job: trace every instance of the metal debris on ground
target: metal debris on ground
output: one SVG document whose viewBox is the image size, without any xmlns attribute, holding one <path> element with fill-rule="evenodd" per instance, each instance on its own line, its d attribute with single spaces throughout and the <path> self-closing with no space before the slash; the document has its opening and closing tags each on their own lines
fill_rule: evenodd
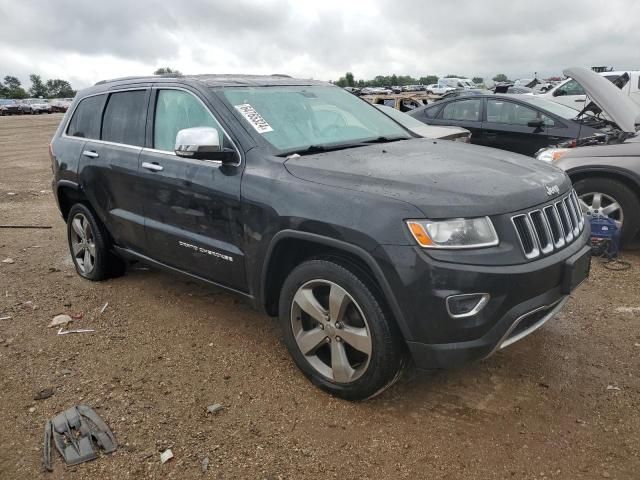
<svg viewBox="0 0 640 480">
<path fill-rule="evenodd" d="M 2 316 L 1 318 L 0 316 L 0 321 L 3 320 L 9 320 L 13 317 L 9 316 Z"/>
<path fill-rule="evenodd" d="M 49 325 L 49 328 L 57 326 L 62 326 L 67 324 L 73 321 L 72 317 L 68 315 L 64 314 L 61 314 L 54 317 Z"/>
<path fill-rule="evenodd" d="M 611 390 L 618 391 L 622 390 L 618 387 L 613 385 L 608 385 L 606 388 L 606 390 Z"/>
<path fill-rule="evenodd" d="M 11 258 L 4 258 L 6 259 L 2 260 L 2 263 L 8 264 L 12 264 L 15 263 L 13 259 Z"/>
<path fill-rule="evenodd" d="M 210 414 L 215 414 L 222 410 L 224 407 L 220 404 L 212 404 L 207 407 L 207 412 Z"/>
<path fill-rule="evenodd" d="M 75 465 L 97 458 L 99 449 L 108 454 L 116 450 L 117 443 L 114 435 L 107 425 L 93 409 L 86 405 L 78 405 L 68 409 L 47 422 L 45 426 L 43 457 L 43 464 L 48 471 L 52 471 L 51 458 L 51 440 L 53 440 L 55 447 L 68 465 Z"/>
<path fill-rule="evenodd" d="M 173 456 L 171 449 L 167 449 L 161 453 L 160 458 L 161 464 L 163 464 L 170 460 Z"/>
<path fill-rule="evenodd" d="M 103 306 L 100 311 L 100 315 L 101 313 L 102 315 L 108 306 L 109 304 L 107 301 Z"/>
<path fill-rule="evenodd" d="M 33 399 L 38 401 L 39 400 L 43 400 L 48 398 L 54 395 L 55 392 L 53 388 L 45 388 L 36 393 L 36 394 Z"/>
<path fill-rule="evenodd" d="M 93 329 L 79 329 L 67 330 L 63 330 L 63 326 L 58 330 L 57 335 L 62 335 L 78 333 L 88 333 L 95 332 L 95 330 Z"/>
<path fill-rule="evenodd" d="M 615 312 L 622 313 L 640 313 L 640 307 L 617 307 L 616 309 L 615 307 Z"/>
<path fill-rule="evenodd" d="M 51 229 L 52 227 L 53 226 L 41 225 L 0 225 L 0 228 L 5 229 Z"/>
</svg>

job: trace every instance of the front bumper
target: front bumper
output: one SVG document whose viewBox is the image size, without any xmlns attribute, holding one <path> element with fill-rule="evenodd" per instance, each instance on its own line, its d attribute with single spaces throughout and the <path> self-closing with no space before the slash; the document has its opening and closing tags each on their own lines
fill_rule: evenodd
<svg viewBox="0 0 640 480">
<path fill-rule="evenodd" d="M 562 307 L 568 298 L 567 277 L 567 264 L 590 254 L 589 229 L 585 228 L 580 237 L 567 247 L 548 257 L 518 265 L 498 266 L 476 266 L 435 261 L 419 248 L 385 246 L 380 254 L 388 257 L 382 266 L 402 316 L 399 323 L 412 357 L 419 368 L 429 369 L 454 367 L 470 361 L 484 358 L 533 332 L 554 316 Z M 469 293 L 488 293 L 491 299 L 478 314 L 463 318 L 451 318 L 446 310 L 446 297 Z"/>
</svg>

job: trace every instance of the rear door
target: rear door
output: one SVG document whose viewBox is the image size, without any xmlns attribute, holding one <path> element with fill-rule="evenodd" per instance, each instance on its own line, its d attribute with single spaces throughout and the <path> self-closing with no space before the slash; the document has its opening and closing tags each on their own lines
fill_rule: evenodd
<svg viewBox="0 0 640 480">
<path fill-rule="evenodd" d="M 482 98 L 466 98 L 452 101 L 445 103 L 442 108 L 434 119 L 430 119 L 428 123 L 436 125 L 444 125 L 457 126 L 465 128 L 472 132 L 471 143 L 477 143 L 473 140 L 480 136 L 482 125 L 481 119 L 482 113 Z"/>
<path fill-rule="evenodd" d="M 203 126 L 216 128 L 224 146 L 238 150 L 238 158 L 241 158 L 239 150 L 210 110 L 194 92 L 179 88 L 162 88 L 154 89 L 150 117 L 151 130 L 147 140 L 148 147 L 141 154 L 141 185 L 144 191 L 144 207 L 148 256 L 169 266 L 233 288 L 244 290 L 246 285 L 243 248 L 241 248 L 242 230 L 240 222 L 240 190 L 242 165 L 235 166 L 223 165 L 219 162 L 178 157 L 174 152 L 176 136 L 179 130 Z"/>
<path fill-rule="evenodd" d="M 103 112 L 99 139 L 89 139 L 84 146 L 81 155 L 81 175 L 82 185 L 93 207 L 106 226 L 114 240 L 120 246 L 140 252 L 144 250 L 145 239 L 142 191 L 138 181 L 138 163 L 145 137 L 147 110 L 149 101 L 150 87 L 124 91 L 116 91 L 103 96 L 106 101 Z"/>
<path fill-rule="evenodd" d="M 486 98 L 486 111 L 482 129 L 481 145 L 507 150 L 527 155 L 533 155 L 541 148 L 545 147 L 549 144 L 547 126 L 554 121 L 536 109 L 530 107 L 518 102 L 512 101 L 499 97 L 499 98 Z M 542 122 L 540 126 L 530 126 L 531 122 Z"/>
</svg>

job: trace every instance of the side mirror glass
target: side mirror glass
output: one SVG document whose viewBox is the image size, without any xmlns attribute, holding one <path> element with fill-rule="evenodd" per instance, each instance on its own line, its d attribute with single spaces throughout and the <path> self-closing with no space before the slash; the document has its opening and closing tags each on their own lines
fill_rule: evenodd
<svg viewBox="0 0 640 480">
<path fill-rule="evenodd" d="M 237 163 L 237 156 L 235 150 L 222 147 L 219 131 L 211 127 L 194 127 L 177 131 L 174 153 L 178 156 L 188 158 L 206 160 L 216 160 L 225 163 Z"/>
<path fill-rule="evenodd" d="M 544 125 L 544 120 L 540 119 L 534 119 L 536 120 L 531 120 L 528 122 L 528 126 L 531 127 L 538 128 L 542 128 Z"/>
<path fill-rule="evenodd" d="M 563 96 L 567 94 L 567 92 L 565 90 L 561 89 L 557 89 L 557 90 L 553 92 L 553 96 Z"/>
</svg>

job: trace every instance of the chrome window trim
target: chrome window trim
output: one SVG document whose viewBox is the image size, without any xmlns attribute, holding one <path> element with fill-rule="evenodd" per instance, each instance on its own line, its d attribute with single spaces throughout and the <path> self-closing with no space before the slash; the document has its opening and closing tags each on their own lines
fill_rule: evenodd
<svg viewBox="0 0 640 480">
<path fill-rule="evenodd" d="M 67 119 L 61 137 L 64 138 L 78 141 L 99 143 L 104 145 L 119 146 L 134 149 L 140 149 L 141 151 L 171 155 L 179 159 L 184 159 L 178 156 L 173 152 L 155 149 L 142 146 L 137 146 L 83 137 L 79 137 L 67 135 L 68 126 L 78 107 L 85 99 L 101 95 L 108 95 L 112 93 L 145 90 L 177 90 L 186 92 L 195 97 L 216 122 L 224 134 L 231 142 L 238 155 L 239 161 L 231 166 L 238 167 L 242 164 L 243 155 L 235 142 L 215 116 L 199 97 L 189 90 L 181 87 L 149 85 L 151 86 L 141 87 L 123 88 L 99 92 L 82 97 L 76 104 Z M 216 160 L 203 160 L 203 162 L 222 165 L 222 161 Z"/>
</svg>

